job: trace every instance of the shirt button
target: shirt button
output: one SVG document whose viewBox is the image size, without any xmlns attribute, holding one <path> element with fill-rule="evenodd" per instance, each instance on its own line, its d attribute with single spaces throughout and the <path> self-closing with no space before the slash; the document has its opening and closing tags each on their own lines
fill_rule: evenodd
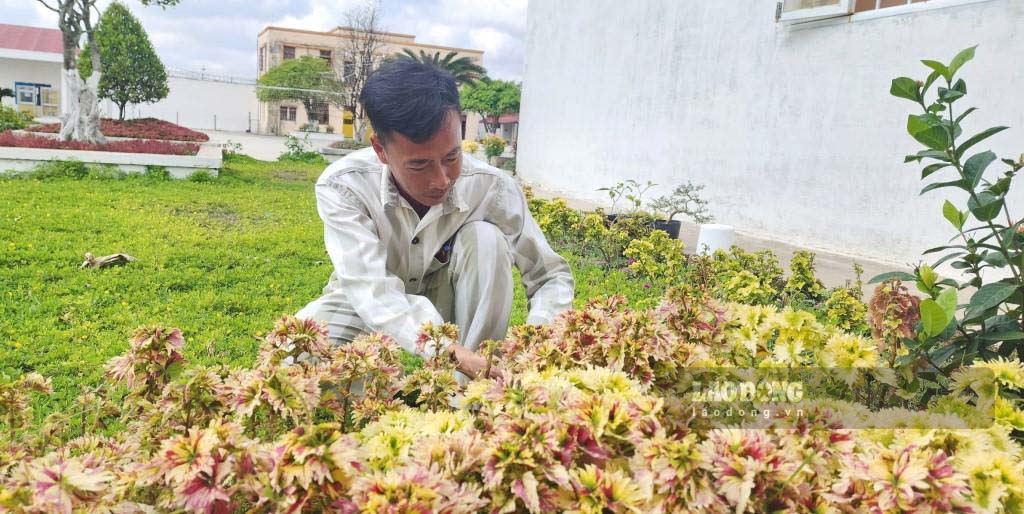
<svg viewBox="0 0 1024 514">
<path fill-rule="evenodd" d="M 411 242 L 413 243 L 411 244 L 417 244 L 419 243 L 419 239 L 418 237 L 414 237 Z"/>
</svg>

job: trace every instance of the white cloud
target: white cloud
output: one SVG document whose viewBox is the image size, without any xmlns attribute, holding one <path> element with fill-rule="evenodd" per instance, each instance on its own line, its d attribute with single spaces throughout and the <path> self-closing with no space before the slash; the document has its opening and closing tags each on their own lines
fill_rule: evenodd
<svg viewBox="0 0 1024 514">
<path fill-rule="evenodd" d="M 312 0 L 311 8 L 304 12 L 295 14 L 291 14 L 270 23 L 271 25 L 308 30 L 326 31 L 340 25 L 345 25 L 346 12 L 360 4 L 357 0 L 340 1 L 336 0 Z"/>
<path fill-rule="evenodd" d="M 252 77 L 255 73 L 255 42 L 259 31 L 270 24 L 312 30 L 326 30 L 345 23 L 345 12 L 362 0 L 187 0 L 178 5 L 165 9 L 143 6 L 137 2 L 127 1 L 128 6 L 144 25 L 158 53 L 168 67 L 198 70 L 203 65 L 208 70 L 226 74 Z M 485 50 L 484 63 L 493 77 L 518 80 L 521 76 L 526 20 L 527 0 L 382 0 L 384 30 L 416 35 L 417 42 Z M 34 0 L 0 0 L 0 9 L 4 23 L 9 23 L 56 28 L 56 15 Z M 105 8 L 112 0 L 98 0 L 99 8 Z"/>
</svg>

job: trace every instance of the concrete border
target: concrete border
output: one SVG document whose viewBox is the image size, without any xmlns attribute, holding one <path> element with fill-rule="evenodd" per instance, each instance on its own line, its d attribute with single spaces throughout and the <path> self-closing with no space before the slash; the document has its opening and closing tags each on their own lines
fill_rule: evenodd
<svg viewBox="0 0 1024 514">
<path fill-rule="evenodd" d="M 308 137 L 309 142 L 331 142 L 340 141 L 346 139 L 344 135 L 339 133 L 316 132 L 292 131 L 287 134 L 301 140 Z"/>
<path fill-rule="evenodd" d="M 332 163 L 346 155 L 347 155 L 360 149 L 345 149 L 333 148 L 329 146 L 318 149 L 318 151 L 324 156 L 327 161 Z"/>
<path fill-rule="evenodd" d="M 90 164 L 113 165 L 128 173 L 146 173 L 146 166 L 164 166 L 172 177 L 182 179 L 187 178 L 200 169 L 207 169 L 213 176 L 217 176 L 223 164 L 220 146 L 207 143 L 195 143 L 200 145 L 198 153 L 194 156 L 96 151 L 90 151 L 12 147 L 0 147 L 0 171 L 11 171 L 22 172 L 31 170 L 40 164 L 53 160 L 76 160 Z"/>
</svg>

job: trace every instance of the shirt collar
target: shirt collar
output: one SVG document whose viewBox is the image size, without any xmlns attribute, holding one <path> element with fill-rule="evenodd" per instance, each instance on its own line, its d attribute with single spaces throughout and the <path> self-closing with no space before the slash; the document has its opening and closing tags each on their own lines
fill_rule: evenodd
<svg viewBox="0 0 1024 514">
<path fill-rule="evenodd" d="M 390 167 L 386 164 L 382 164 L 381 181 L 380 187 L 381 197 L 381 202 L 383 206 L 403 206 L 403 203 L 410 208 L 412 208 L 402 196 L 391 177 Z M 443 204 L 443 215 L 456 211 L 468 211 L 468 206 L 462 197 L 459 186 L 462 179 L 461 173 L 460 176 L 450 190 Z"/>
</svg>

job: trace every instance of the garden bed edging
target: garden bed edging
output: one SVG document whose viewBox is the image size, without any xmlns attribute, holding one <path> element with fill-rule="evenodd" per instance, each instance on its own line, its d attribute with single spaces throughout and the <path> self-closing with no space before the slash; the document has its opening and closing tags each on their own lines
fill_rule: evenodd
<svg viewBox="0 0 1024 514">
<path fill-rule="evenodd" d="M 207 169 L 211 175 L 217 176 L 223 163 L 221 149 L 218 145 L 206 143 L 195 143 L 200 145 L 198 153 L 192 156 L 134 153 L 10 147 L 0 147 L 0 172 L 8 171 L 23 172 L 32 170 L 37 166 L 53 160 L 75 160 L 88 164 L 110 165 L 115 166 L 127 173 L 146 173 L 146 166 L 161 166 L 166 168 L 172 178 L 183 179 L 187 178 L 200 169 Z"/>
</svg>

